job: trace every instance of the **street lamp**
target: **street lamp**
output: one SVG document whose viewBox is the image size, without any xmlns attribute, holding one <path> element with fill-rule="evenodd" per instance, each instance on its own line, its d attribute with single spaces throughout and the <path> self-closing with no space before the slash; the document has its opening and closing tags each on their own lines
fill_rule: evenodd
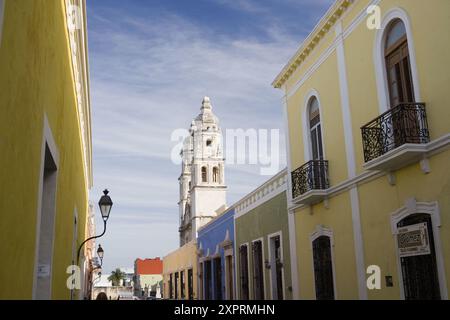
<svg viewBox="0 0 450 320">
<path fill-rule="evenodd" d="M 91 237 L 82 242 L 78 250 L 77 259 L 77 264 L 79 264 L 79 262 L 81 250 L 85 243 L 89 242 L 88 241 L 102 237 L 106 232 L 106 227 L 107 221 L 109 218 L 110 213 L 113 203 L 111 199 L 108 195 L 109 192 L 106 188 L 103 192 L 104 194 L 100 199 L 98 205 L 99 203 L 100 210 L 104 224 L 104 229 L 101 235 Z M 102 255 L 101 260 L 103 256 L 103 249 L 100 250 L 102 251 L 100 251 Z M 99 246 L 99 251 L 101 247 L 102 246 Z"/>
<path fill-rule="evenodd" d="M 102 265 L 103 257 L 104 255 L 104 251 L 100 244 L 99 244 L 97 252 L 98 257 L 99 257 L 101 262 L 100 265 Z"/>
<path fill-rule="evenodd" d="M 105 223 L 108 220 L 113 203 L 111 199 L 108 195 L 109 191 L 106 189 L 102 192 L 104 192 L 104 194 L 99 201 L 99 205 L 102 217 Z"/>
</svg>

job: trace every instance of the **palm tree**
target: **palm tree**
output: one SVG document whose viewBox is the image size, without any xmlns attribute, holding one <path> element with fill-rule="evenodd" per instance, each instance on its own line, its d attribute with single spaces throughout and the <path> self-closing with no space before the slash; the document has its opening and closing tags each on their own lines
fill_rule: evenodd
<svg viewBox="0 0 450 320">
<path fill-rule="evenodd" d="M 121 280 L 123 280 L 125 277 L 125 273 L 123 272 L 118 268 L 117 267 L 115 271 L 112 271 L 111 275 L 108 277 L 108 281 L 111 281 L 113 286 L 120 286 Z"/>
</svg>

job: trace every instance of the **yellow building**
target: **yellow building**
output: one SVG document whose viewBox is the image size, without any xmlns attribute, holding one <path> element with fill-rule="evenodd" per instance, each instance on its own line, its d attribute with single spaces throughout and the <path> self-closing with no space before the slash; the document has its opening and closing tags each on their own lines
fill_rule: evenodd
<svg viewBox="0 0 450 320">
<path fill-rule="evenodd" d="M 67 285 L 67 269 L 76 259 L 77 249 L 87 233 L 88 193 L 92 183 L 90 109 L 85 0 L 0 0 L 0 165 L 0 255 L 2 259 L 0 266 L 0 299 L 70 299 L 73 293 Z M 74 298 L 81 296 L 80 292 L 75 292 Z M 83 258 L 79 266 L 85 265 Z"/>
<path fill-rule="evenodd" d="M 163 260 L 163 295 L 164 299 L 187 300 L 195 300 L 199 298 L 197 288 L 198 279 L 202 275 L 197 273 L 197 265 L 198 261 L 197 250 L 197 241 L 193 240 L 182 247 L 164 257 Z"/>
<path fill-rule="evenodd" d="M 419 0 L 337 0 L 329 9 L 275 80 L 272 86 L 282 89 L 288 145 L 288 166 L 290 171 L 288 204 L 291 215 L 293 245 L 292 272 L 294 297 L 302 299 L 448 299 L 450 272 L 450 98 L 448 94 L 450 67 L 448 60 L 450 53 L 450 0 L 436 0 L 425 3 Z"/>
</svg>

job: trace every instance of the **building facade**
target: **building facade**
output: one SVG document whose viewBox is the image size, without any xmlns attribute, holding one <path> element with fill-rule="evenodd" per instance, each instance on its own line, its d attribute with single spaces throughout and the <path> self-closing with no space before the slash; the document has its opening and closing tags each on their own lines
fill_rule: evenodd
<svg viewBox="0 0 450 320">
<path fill-rule="evenodd" d="M 78 290 L 74 293 L 66 284 L 68 278 L 67 269 L 75 260 L 79 244 L 84 240 L 88 210 L 88 194 L 92 183 L 91 160 L 91 130 L 87 44 L 86 11 L 85 0 L 27 1 L 1 0 L 0 5 L 0 107 L 2 114 L 0 121 L 0 161 L 2 169 L 0 173 L 0 254 L 3 258 L 0 268 L 0 299 L 66 299 L 82 297 L 82 293 Z M 85 259 L 82 255 L 78 265 L 83 268 Z M 11 277 L 11 269 L 18 276 Z"/>
<path fill-rule="evenodd" d="M 445 31 L 450 29 L 450 2 L 443 0 L 427 3 L 417 0 L 338 0 L 330 8 L 272 84 L 284 92 L 283 102 L 287 132 L 289 182 L 288 201 L 293 237 L 292 271 L 294 299 L 447 299 L 450 276 L 450 134 L 448 85 L 450 41 Z"/>
<path fill-rule="evenodd" d="M 218 118 L 214 115 L 209 97 L 205 97 L 202 103 L 201 112 L 192 122 L 189 131 L 190 135 L 186 139 L 181 153 L 182 161 L 182 172 L 179 179 L 180 187 L 180 199 L 179 203 L 180 221 L 180 247 L 197 237 L 198 230 L 216 216 L 218 212 L 226 206 L 226 191 L 224 169 L 224 161 L 222 139 L 222 135 Z"/>
<path fill-rule="evenodd" d="M 154 297 L 161 298 L 161 291 L 163 283 L 163 261 L 159 257 L 152 259 L 135 259 L 134 276 L 134 295 L 142 299 L 143 298 Z M 156 296 L 159 291 L 159 297 Z"/>
<path fill-rule="evenodd" d="M 289 231 L 286 190 L 287 180 L 286 170 L 283 170 L 234 205 L 236 212 L 234 217 L 235 229 L 236 275 L 236 295 L 241 300 L 277 300 L 292 299 L 292 292 Z"/>
<path fill-rule="evenodd" d="M 199 230 L 197 242 L 198 247 L 199 271 L 199 287 L 200 299 L 205 300 L 231 300 L 235 299 L 235 281 L 234 272 L 235 268 L 234 237 L 234 209 L 230 208 Z"/>
<path fill-rule="evenodd" d="M 198 292 L 197 243 L 195 239 L 182 247 L 164 257 L 163 262 L 163 295 L 164 299 L 185 300 L 195 300 L 199 299 Z"/>
</svg>

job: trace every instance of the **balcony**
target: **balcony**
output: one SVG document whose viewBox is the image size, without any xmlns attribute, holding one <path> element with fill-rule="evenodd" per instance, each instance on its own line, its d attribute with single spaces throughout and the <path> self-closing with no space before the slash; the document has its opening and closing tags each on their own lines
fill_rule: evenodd
<svg viewBox="0 0 450 320">
<path fill-rule="evenodd" d="M 293 202 L 297 204 L 313 204 L 322 201 L 327 195 L 327 189 L 329 188 L 328 169 L 328 161 L 324 160 L 313 160 L 306 163 L 306 164 L 292 172 L 292 190 Z"/>
<path fill-rule="evenodd" d="M 364 168 L 372 170 L 392 171 L 418 160 L 427 152 L 426 145 L 430 140 L 425 107 L 425 103 L 402 103 L 384 113 L 361 128 L 365 163 Z"/>
</svg>

